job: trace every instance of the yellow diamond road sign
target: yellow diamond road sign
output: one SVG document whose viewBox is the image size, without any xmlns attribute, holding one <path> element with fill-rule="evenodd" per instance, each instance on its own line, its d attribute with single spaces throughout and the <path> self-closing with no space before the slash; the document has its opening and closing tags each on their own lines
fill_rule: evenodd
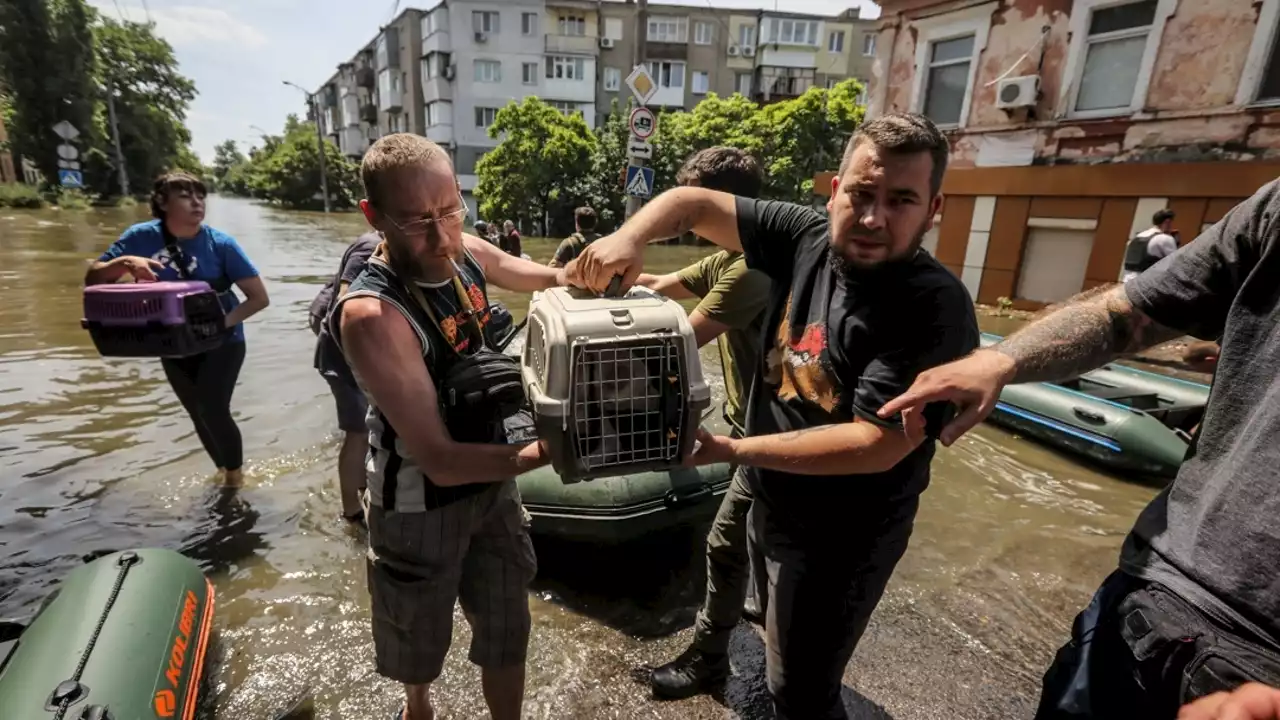
<svg viewBox="0 0 1280 720">
<path fill-rule="evenodd" d="M 625 81 L 638 101 L 642 105 L 646 105 L 656 92 L 658 88 L 652 77 L 644 66 L 636 66 Z"/>
</svg>

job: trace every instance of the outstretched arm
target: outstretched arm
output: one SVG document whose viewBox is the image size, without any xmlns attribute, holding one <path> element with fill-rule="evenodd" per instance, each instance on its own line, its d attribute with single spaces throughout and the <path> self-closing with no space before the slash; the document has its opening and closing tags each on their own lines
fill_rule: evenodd
<svg viewBox="0 0 1280 720">
<path fill-rule="evenodd" d="M 480 264 L 488 281 L 501 288 L 516 292 L 531 292 L 544 290 L 566 284 L 564 269 L 548 267 L 504 252 L 491 244 L 473 236 L 464 236 L 464 244 Z"/>
</svg>

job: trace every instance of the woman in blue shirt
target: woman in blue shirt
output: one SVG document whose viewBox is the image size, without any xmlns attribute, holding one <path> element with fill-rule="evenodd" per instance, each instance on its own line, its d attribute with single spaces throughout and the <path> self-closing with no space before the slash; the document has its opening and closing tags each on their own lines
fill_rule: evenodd
<svg viewBox="0 0 1280 720">
<path fill-rule="evenodd" d="M 163 175 L 154 185 L 150 208 L 156 220 L 131 226 L 90 268 L 85 279 L 86 285 L 116 282 L 127 275 L 137 282 L 188 280 L 203 280 L 217 292 L 226 314 L 227 336 L 222 346 L 195 356 L 161 360 L 170 385 L 191 418 L 201 442 L 229 487 L 242 485 L 243 452 L 241 434 L 231 414 L 230 402 L 245 356 L 243 321 L 267 307 L 270 301 L 260 275 L 234 238 L 204 224 L 206 189 L 201 180 L 182 172 Z M 242 303 L 231 287 L 238 287 L 246 297 Z"/>
</svg>

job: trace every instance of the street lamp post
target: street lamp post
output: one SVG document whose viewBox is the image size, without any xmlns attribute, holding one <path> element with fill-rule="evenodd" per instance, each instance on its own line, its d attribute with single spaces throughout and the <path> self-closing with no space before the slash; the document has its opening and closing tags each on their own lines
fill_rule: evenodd
<svg viewBox="0 0 1280 720">
<path fill-rule="evenodd" d="M 316 126 L 321 179 L 321 187 L 325 214 L 331 211 L 328 187 L 326 157 L 323 134 L 320 125 L 320 107 L 318 99 L 312 93 L 301 86 L 286 80 L 283 84 L 297 89 L 303 92 L 312 108 L 314 113 Z"/>
</svg>

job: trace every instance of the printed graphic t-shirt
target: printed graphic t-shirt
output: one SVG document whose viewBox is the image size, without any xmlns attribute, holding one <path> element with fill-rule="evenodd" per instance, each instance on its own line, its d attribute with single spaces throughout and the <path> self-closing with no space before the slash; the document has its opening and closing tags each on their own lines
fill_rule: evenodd
<svg viewBox="0 0 1280 720">
<path fill-rule="evenodd" d="M 186 273 L 189 279 L 204 281 L 216 289 L 259 275 L 258 271 L 235 240 L 230 235 L 203 224 L 199 233 L 193 238 L 179 241 L 178 248 L 187 261 Z M 177 267 L 177 259 L 169 257 L 159 219 L 130 226 L 98 259 L 104 262 L 123 256 L 138 256 L 159 261 L 165 266 L 155 272 L 158 279 L 164 281 L 179 281 L 183 278 Z M 218 295 L 224 311 L 229 313 L 241 303 L 233 288 L 229 288 Z M 228 342 L 244 342 L 244 333 L 242 324 L 235 327 Z"/>
<path fill-rule="evenodd" d="M 860 420 L 900 429 L 901 417 L 882 420 L 876 414 L 885 403 L 906 390 L 920 372 L 968 354 L 980 344 L 973 302 L 962 283 L 927 253 L 867 270 L 842 270 L 832 261 L 828 220 L 810 208 L 785 202 L 737 199 L 738 228 L 748 265 L 769 275 L 774 284 L 765 327 L 763 366 L 752 392 L 748 416 L 749 435 L 765 435 Z M 931 406 L 925 410 L 929 438 L 888 472 L 839 476 L 802 476 L 762 469 L 757 475 L 757 498 L 769 504 L 780 521 L 812 529 L 844 527 L 854 511 L 864 515 L 882 504 L 913 499 L 926 488 L 937 435 L 945 421 L 946 406 Z"/>
</svg>

